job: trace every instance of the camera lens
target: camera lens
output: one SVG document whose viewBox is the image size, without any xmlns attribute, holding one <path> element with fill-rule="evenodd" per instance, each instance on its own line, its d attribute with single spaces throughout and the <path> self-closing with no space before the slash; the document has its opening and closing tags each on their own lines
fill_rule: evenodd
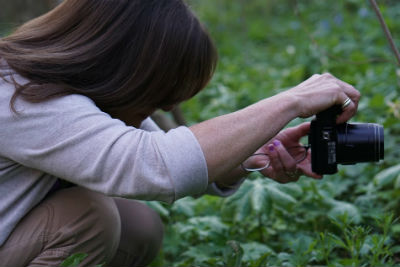
<svg viewBox="0 0 400 267">
<path fill-rule="evenodd" d="M 381 125 L 372 123 L 345 123 L 337 126 L 337 148 L 336 152 L 337 159 L 337 163 L 344 164 L 354 164 L 360 162 L 375 162 L 384 158 L 384 137 L 383 128 Z"/>
</svg>

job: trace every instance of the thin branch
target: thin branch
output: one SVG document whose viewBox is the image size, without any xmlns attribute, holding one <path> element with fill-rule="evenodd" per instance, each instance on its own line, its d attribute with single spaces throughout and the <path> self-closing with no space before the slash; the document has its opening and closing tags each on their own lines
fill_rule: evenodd
<svg viewBox="0 0 400 267">
<path fill-rule="evenodd" d="M 171 112 L 175 122 L 179 125 L 187 125 L 184 115 L 179 105 L 177 105 Z"/>
<path fill-rule="evenodd" d="M 379 8 L 375 0 L 369 0 L 376 14 L 384 32 L 386 37 L 389 42 L 391 48 L 394 53 L 397 60 L 399 67 L 400 65 L 400 54 L 394 42 L 389 29 L 388 29 L 387 25 L 384 20 Z"/>
<path fill-rule="evenodd" d="M 163 130 L 167 132 L 169 130 L 177 127 L 179 126 L 164 113 L 158 110 L 159 111 L 154 112 L 151 117 L 156 124 Z"/>
</svg>

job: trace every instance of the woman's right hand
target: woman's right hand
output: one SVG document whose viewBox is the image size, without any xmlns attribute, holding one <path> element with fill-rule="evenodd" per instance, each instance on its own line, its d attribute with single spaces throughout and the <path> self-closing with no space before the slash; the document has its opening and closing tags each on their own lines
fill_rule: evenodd
<svg viewBox="0 0 400 267">
<path fill-rule="evenodd" d="M 330 74 L 313 75 L 307 80 L 295 87 L 272 97 L 266 98 L 254 104 L 235 112 L 220 116 L 192 126 L 190 128 L 197 139 L 203 152 L 206 161 L 210 183 L 216 181 L 218 177 L 222 177 L 236 168 L 252 154 L 275 136 L 292 120 L 297 117 L 309 117 L 322 111 L 336 104 L 343 105 L 347 98 L 352 99 L 338 119 L 338 122 L 345 122 L 355 114 L 360 97 L 360 93 L 350 85 L 336 78 Z"/>
<path fill-rule="evenodd" d="M 340 115 L 337 120 L 338 123 L 343 123 L 350 119 L 356 112 L 360 96 L 359 91 L 349 84 L 338 79 L 329 73 L 323 74 L 316 74 L 293 88 L 284 92 L 283 94 L 287 94 L 292 97 L 294 97 L 297 104 L 298 116 L 304 118 L 309 117 L 329 108 L 334 105 L 343 105 L 347 98 L 351 98 L 351 103 L 343 111 Z"/>
</svg>

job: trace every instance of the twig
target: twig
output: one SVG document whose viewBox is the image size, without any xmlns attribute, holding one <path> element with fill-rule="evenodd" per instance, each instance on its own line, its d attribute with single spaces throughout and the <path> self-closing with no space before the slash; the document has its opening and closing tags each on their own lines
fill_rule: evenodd
<svg viewBox="0 0 400 267">
<path fill-rule="evenodd" d="M 379 8 L 375 0 L 369 0 L 376 14 L 384 32 L 386 37 L 389 42 L 391 48 L 394 53 L 397 60 L 399 67 L 400 65 L 400 54 L 394 42 L 389 29 L 388 29 L 387 25 L 384 20 Z"/>
<path fill-rule="evenodd" d="M 169 130 L 178 127 L 178 125 L 165 114 L 160 111 L 157 111 L 153 113 L 151 117 L 158 126 L 163 130 L 167 132 Z"/>
<path fill-rule="evenodd" d="M 177 105 L 171 112 L 175 122 L 179 125 L 187 125 L 185 118 L 181 109 L 179 105 Z"/>
</svg>

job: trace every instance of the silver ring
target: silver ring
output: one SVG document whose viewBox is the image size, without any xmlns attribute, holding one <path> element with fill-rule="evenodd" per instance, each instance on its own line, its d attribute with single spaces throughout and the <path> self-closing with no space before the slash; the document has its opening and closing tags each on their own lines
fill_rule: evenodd
<svg viewBox="0 0 400 267">
<path fill-rule="evenodd" d="M 348 98 L 343 102 L 342 107 L 342 109 L 344 109 L 351 104 L 352 100 L 349 98 Z"/>
</svg>

